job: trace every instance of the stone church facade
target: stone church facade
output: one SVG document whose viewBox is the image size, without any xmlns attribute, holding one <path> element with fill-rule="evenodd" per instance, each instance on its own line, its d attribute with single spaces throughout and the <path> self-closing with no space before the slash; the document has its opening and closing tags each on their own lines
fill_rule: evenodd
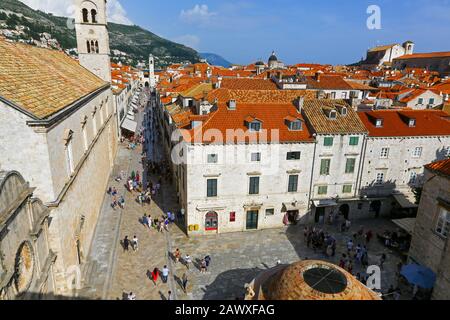
<svg viewBox="0 0 450 320">
<path fill-rule="evenodd" d="M 42 204 L 41 200 L 33 197 L 33 190 L 19 173 L 14 171 L 0 171 L 0 300 L 20 298 L 44 298 L 55 291 L 54 265 L 56 254 L 50 249 L 48 223 L 50 210 Z"/>
<path fill-rule="evenodd" d="M 74 273 L 78 276 L 90 247 L 117 151 L 117 118 L 110 80 L 109 44 L 107 36 L 105 0 L 77 2 L 80 14 L 76 19 L 76 28 L 93 30 L 96 36 L 89 51 L 81 54 L 79 63 L 62 52 L 9 42 L 0 38 L 1 73 L 0 86 L 0 170 L 19 172 L 35 189 L 32 195 L 41 199 L 49 218 L 42 222 L 48 230 L 47 242 L 54 258 L 46 290 L 57 296 L 71 296 Z M 18 245 L 25 241 L 22 250 L 27 257 L 36 251 L 27 239 L 29 232 L 25 229 L 28 224 L 24 219 L 9 227 L 18 236 L 17 243 L 4 252 L 5 261 L 14 261 Z M 30 286 L 9 289 L 4 298 L 13 298 L 23 291 L 31 295 L 42 291 L 31 282 Z M 77 32 L 78 40 L 87 45 L 88 34 Z M 81 20 L 87 9 L 90 16 L 88 23 Z"/>
</svg>

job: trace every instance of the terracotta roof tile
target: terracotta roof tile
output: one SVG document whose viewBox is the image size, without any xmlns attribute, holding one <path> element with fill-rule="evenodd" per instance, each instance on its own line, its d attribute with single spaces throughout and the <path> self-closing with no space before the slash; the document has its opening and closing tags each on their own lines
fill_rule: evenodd
<svg viewBox="0 0 450 320">
<path fill-rule="evenodd" d="M 270 80 L 259 79 L 245 78 L 227 78 L 222 80 L 221 88 L 235 90 L 277 90 L 278 88 L 274 82 Z"/>
<path fill-rule="evenodd" d="M 324 99 L 319 100 L 315 99 L 316 100 L 305 100 L 303 108 L 304 112 L 314 131 L 320 134 L 337 134 L 360 133 L 367 133 L 367 130 L 355 111 L 343 100 L 332 100 Z M 329 110 L 336 110 L 336 119 L 330 119 L 325 112 Z M 347 113 L 345 116 L 341 115 L 339 111 L 343 106 L 347 109 Z"/>
<path fill-rule="evenodd" d="M 441 52 L 421 53 L 417 53 L 408 55 L 404 55 L 394 59 L 395 60 L 415 59 L 422 58 L 437 58 L 450 57 L 450 51 L 446 52 Z"/>
<path fill-rule="evenodd" d="M 403 110 L 382 110 L 362 112 L 358 112 L 358 115 L 368 130 L 369 132 L 369 136 L 378 137 L 393 137 L 398 136 L 402 137 L 407 136 L 446 136 L 450 135 L 450 118 L 448 114 L 442 111 L 436 110 Z M 375 123 L 375 119 L 383 119 L 383 126 L 378 128 Z M 416 120 L 416 123 L 414 127 L 409 127 L 409 122 L 406 120 L 410 118 Z"/>
<path fill-rule="evenodd" d="M 425 166 L 425 168 L 427 168 L 429 170 L 440 173 L 448 177 L 450 177 L 450 159 L 445 159 L 447 160 L 443 160 L 431 163 Z"/>
<path fill-rule="evenodd" d="M 83 67 L 79 63 L 60 51 L 45 49 L 18 43 L 11 43 L 0 38 L 0 55 L 1 59 L 0 70 L 0 95 L 41 119 L 45 118 L 63 109 L 72 103 L 108 84 Z"/>
</svg>

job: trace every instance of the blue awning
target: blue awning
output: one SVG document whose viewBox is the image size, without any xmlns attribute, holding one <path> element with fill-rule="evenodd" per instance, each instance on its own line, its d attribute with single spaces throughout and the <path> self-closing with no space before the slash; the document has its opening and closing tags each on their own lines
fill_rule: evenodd
<svg viewBox="0 0 450 320">
<path fill-rule="evenodd" d="M 411 263 L 402 267 L 400 274 L 405 277 L 409 283 L 425 289 L 429 289 L 433 288 L 436 280 L 436 275 L 430 268 L 413 263 Z"/>
</svg>

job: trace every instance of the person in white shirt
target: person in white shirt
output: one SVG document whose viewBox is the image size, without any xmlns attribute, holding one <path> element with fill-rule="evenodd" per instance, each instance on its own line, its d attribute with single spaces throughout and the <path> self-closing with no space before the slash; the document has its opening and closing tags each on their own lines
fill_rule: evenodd
<svg viewBox="0 0 450 320">
<path fill-rule="evenodd" d="M 167 283 L 168 278 L 170 270 L 169 272 L 169 270 L 166 265 L 165 265 L 162 270 L 162 277 L 163 283 Z"/>
<path fill-rule="evenodd" d="M 192 261 L 190 256 L 188 254 L 184 257 L 184 261 L 186 266 L 188 270 L 190 269 L 190 265 Z"/>
<path fill-rule="evenodd" d="M 134 251 L 137 251 L 138 249 L 138 239 L 136 235 L 135 235 L 132 240 L 132 247 Z"/>
</svg>

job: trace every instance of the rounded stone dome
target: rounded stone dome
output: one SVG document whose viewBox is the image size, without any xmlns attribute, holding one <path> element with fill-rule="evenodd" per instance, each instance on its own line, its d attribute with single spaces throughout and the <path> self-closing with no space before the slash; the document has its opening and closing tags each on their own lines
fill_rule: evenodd
<svg viewBox="0 0 450 320">
<path fill-rule="evenodd" d="M 310 260 L 305 260 L 290 265 L 281 269 L 262 283 L 259 299 L 268 300 L 382 300 L 377 294 L 365 286 L 345 270 L 333 264 L 324 261 Z"/>
<path fill-rule="evenodd" d="M 278 60 L 277 55 L 276 57 L 275 52 L 272 52 L 272 54 L 269 58 L 269 62 L 277 62 Z"/>
<path fill-rule="evenodd" d="M 265 65 L 264 62 L 260 61 L 258 61 L 254 64 L 257 66 L 264 66 Z"/>
</svg>

